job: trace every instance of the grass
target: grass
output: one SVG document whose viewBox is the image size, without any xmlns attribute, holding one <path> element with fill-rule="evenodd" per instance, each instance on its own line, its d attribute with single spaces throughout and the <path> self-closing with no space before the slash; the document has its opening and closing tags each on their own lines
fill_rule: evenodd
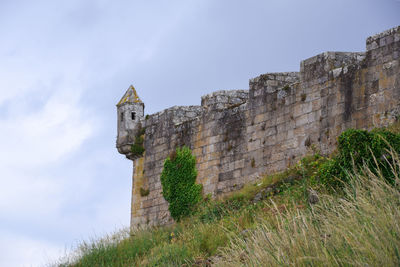
<svg viewBox="0 0 400 267">
<path fill-rule="evenodd" d="M 232 194 L 221 200 L 212 200 L 207 197 L 199 205 L 195 214 L 171 226 L 141 229 L 129 234 L 126 230 L 89 242 L 83 242 L 70 256 L 53 265 L 60 266 L 208 266 L 212 265 L 221 266 L 387 266 L 400 266 L 400 207 L 399 180 L 397 172 L 395 186 L 388 185 L 380 173 L 372 172 L 365 167 L 360 173 L 353 174 L 351 183 L 336 191 L 318 180 L 318 169 L 328 159 L 314 152 L 301 160 L 294 166 L 281 173 L 266 176 L 256 183 L 247 185 L 240 191 Z M 313 205 L 308 203 L 308 193 L 310 188 L 318 192 L 319 202 Z M 400 166 L 398 155 L 393 155 L 393 166 Z M 265 192 L 264 197 L 259 201 L 254 201 L 256 195 Z"/>
<path fill-rule="evenodd" d="M 400 211 L 399 207 L 400 201 L 399 188 L 395 188 L 389 185 L 381 178 L 369 171 L 367 176 L 354 175 L 353 184 L 346 186 L 342 197 L 338 198 L 331 195 L 320 195 L 320 203 L 309 209 L 302 209 L 294 208 L 281 211 L 275 202 L 271 202 L 270 209 L 275 212 L 272 218 L 263 218 L 260 222 L 245 240 L 239 235 L 233 238 L 229 246 L 221 250 L 222 259 L 216 266 L 375 266 L 400 266 L 400 223 Z"/>
</svg>

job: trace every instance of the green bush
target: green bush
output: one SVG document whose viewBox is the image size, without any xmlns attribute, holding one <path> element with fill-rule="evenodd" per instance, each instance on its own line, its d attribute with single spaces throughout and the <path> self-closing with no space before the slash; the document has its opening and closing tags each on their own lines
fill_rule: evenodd
<svg viewBox="0 0 400 267">
<path fill-rule="evenodd" d="M 372 131 L 350 129 L 343 132 L 338 139 L 338 154 L 323 164 L 319 171 L 320 176 L 323 182 L 335 186 L 339 186 L 349 182 L 350 176 L 348 174 L 361 170 L 364 164 L 372 171 L 377 174 L 379 169 L 387 181 L 392 184 L 394 183 L 394 175 L 390 164 L 393 160 L 391 152 L 400 153 L 400 134 L 396 134 L 384 129 L 376 129 Z"/>
<path fill-rule="evenodd" d="M 329 159 L 325 157 L 321 156 L 319 151 L 314 151 L 314 153 L 309 155 L 304 156 L 294 167 L 295 173 L 291 176 L 295 178 L 296 174 L 304 179 L 305 177 L 310 186 L 318 183 L 318 172 L 321 168 Z M 288 176 L 290 177 L 290 173 Z"/>
<path fill-rule="evenodd" d="M 184 146 L 182 149 L 178 149 L 165 160 L 163 170 L 161 174 L 161 180 L 163 191 L 162 193 L 164 197 L 169 203 L 169 210 L 173 218 L 178 221 L 183 217 L 190 215 L 193 211 L 195 206 L 201 199 L 202 185 L 196 184 L 197 171 L 195 166 L 196 164 L 196 158 L 191 154 L 191 150 Z"/>
<path fill-rule="evenodd" d="M 230 212 L 236 212 L 240 210 L 244 205 L 248 204 L 248 200 L 241 194 L 234 194 L 228 198 L 223 201 L 218 201 L 216 200 L 208 202 L 202 202 L 203 206 L 197 211 L 196 215 L 202 223 L 209 223 L 217 221 L 230 214 Z"/>
<path fill-rule="evenodd" d="M 216 201 L 214 203 L 214 201 L 210 203 L 207 203 L 207 206 L 203 207 L 203 209 L 199 212 L 198 216 L 201 222 L 206 223 L 208 223 L 219 220 L 224 216 L 228 213 L 227 212 L 224 203 Z"/>
</svg>

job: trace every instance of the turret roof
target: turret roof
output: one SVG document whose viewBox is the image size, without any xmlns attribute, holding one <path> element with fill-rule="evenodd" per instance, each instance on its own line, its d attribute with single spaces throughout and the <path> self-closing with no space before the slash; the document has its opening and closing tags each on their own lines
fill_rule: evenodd
<svg viewBox="0 0 400 267">
<path fill-rule="evenodd" d="M 124 95 L 118 103 L 117 106 L 121 105 L 124 103 L 143 103 L 140 99 L 133 85 L 129 85 L 131 86 L 129 87 Z"/>
</svg>

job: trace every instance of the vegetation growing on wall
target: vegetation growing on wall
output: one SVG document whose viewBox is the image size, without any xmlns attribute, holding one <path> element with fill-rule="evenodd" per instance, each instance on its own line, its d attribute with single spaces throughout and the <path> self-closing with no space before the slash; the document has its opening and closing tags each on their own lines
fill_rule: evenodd
<svg viewBox="0 0 400 267">
<path fill-rule="evenodd" d="M 140 190 L 140 195 L 143 197 L 148 196 L 150 192 L 149 189 L 145 189 L 142 187 L 140 187 L 139 192 Z"/>
<path fill-rule="evenodd" d="M 134 157 L 135 156 L 142 156 L 145 150 L 144 147 L 144 140 L 145 128 L 140 128 L 137 134 L 136 134 L 134 143 L 131 146 L 131 151 Z"/>
<path fill-rule="evenodd" d="M 347 173 L 354 173 L 354 171 L 360 171 L 364 165 L 376 174 L 380 172 L 387 181 L 393 185 L 395 176 L 394 178 L 393 166 L 398 169 L 398 165 L 393 165 L 393 154 L 388 151 L 394 150 L 396 156 L 400 151 L 400 134 L 394 133 L 384 129 L 376 129 L 372 131 L 350 129 L 343 132 L 338 139 L 338 146 L 336 155 L 333 155 L 322 167 L 320 171 L 320 176 L 323 182 L 336 186 L 341 186 L 345 183 L 349 182 L 350 177 Z"/>
<path fill-rule="evenodd" d="M 161 174 L 161 180 L 163 191 L 162 193 L 164 197 L 169 203 L 169 210 L 172 217 L 178 221 L 183 217 L 190 215 L 193 211 L 195 206 L 201 199 L 202 185 L 196 183 L 197 171 L 195 166 L 196 164 L 196 159 L 192 154 L 190 149 L 184 146 L 182 149 L 178 149 L 165 160 L 163 170 Z"/>
</svg>

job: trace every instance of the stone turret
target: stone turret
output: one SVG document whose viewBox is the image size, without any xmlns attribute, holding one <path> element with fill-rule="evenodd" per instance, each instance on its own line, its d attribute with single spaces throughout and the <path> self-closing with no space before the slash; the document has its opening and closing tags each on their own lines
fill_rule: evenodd
<svg viewBox="0 0 400 267">
<path fill-rule="evenodd" d="M 116 106 L 117 106 L 118 126 L 118 132 L 116 144 L 119 153 L 124 154 L 129 158 L 131 151 L 131 146 L 134 142 L 136 134 L 140 130 L 141 126 L 141 122 L 144 116 L 144 103 L 140 99 L 134 87 L 131 85 Z"/>
</svg>

